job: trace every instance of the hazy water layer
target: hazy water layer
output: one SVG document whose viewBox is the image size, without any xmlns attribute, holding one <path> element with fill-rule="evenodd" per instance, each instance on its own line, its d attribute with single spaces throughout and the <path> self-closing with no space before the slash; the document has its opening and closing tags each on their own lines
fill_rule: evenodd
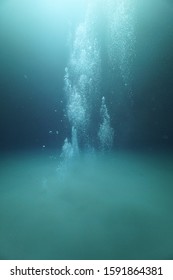
<svg viewBox="0 0 173 280">
<path fill-rule="evenodd" d="M 30 155 L 18 154 L 1 160 L 0 189 L 0 259 L 7 259 L 169 259 L 173 258 L 173 207 L 172 200 L 173 192 L 172 188 L 173 182 L 173 161 L 169 155 L 165 153 L 160 154 L 128 153 L 115 152 L 109 155 L 91 154 L 82 156 L 66 166 L 67 168 L 57 169 L 60 161 L 49 154 L 38 154 L 34 152 Z M 55 156 L 55 150 L 51 153 Z"/>
</svg>

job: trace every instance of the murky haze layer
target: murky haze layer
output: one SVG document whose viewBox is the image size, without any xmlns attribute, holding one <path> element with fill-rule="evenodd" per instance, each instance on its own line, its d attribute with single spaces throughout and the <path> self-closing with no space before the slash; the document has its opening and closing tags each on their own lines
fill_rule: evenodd
<svg viewBox="0 0 173 280">
<path fill-rule="evenodd" d="M 173 222 L 172 218 L 173 208 L 172 200 L 173 170 L 172 156 L 167 154 L 126 153 L 116 152 L 110 155 L 84 155 L 74 161 L 72 166 L 69 162 L 68 170 L 64 170 L 62 175 L 57 168 L 57 160 L 51 156 L 55 151 L 50 152 L 46 155 L 39 155 L 34 152 L 29 155 L 17 155 L 1 160 L 0 193 L 0 217 L 1 221 L 0 240 L 0 259 L 172 259 L 173 245 Z"/>
</svg>

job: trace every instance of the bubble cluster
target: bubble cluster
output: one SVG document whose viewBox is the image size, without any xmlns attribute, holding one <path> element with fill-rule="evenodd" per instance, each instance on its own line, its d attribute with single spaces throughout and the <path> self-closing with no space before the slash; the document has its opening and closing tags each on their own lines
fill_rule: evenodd
<svg viewBox="0 0 173 280">
<path fill-rule="evenodd" d="M 108 55 L 108 68 L 115 73 L 119 72 L 118 77 L 121 76 L 124 85 L 131 93 L 131 66 L 134 55 L 135 36 L 134 29 L 134 15 L 132 2 L 135 0 L 102 0 L 98 1 L 89 1 L 88 9 L 84 21 L 78 25 L 75 33 L 68 64 L 65 69 L 64 84 L 64 89 L 66 97 L 66 112 L 71 128 L 71 137 L 65 139 L 61 155 L 65 162 L 78 155 L 81 148 L 81 143 L 89 141 L 88 147 L 93 147 L 102 151 L 110 150 L 113 145 L 114 135 L 114 131 L 111 125 L 111 119 L 108 110 L 109 106 L 109 97 L 105 102 L 105 97 L 100 97 L 105 94 L 102 88 L 102 76 L 104 64 L 101 59 L 101 55 L 105 51 Z M 101 4 L 105 23 L 106 37 L 104 42 L 106 42 L 104 48 L 102 45 L 102 36 L 101 31 L 98 27 L 99 9 Z M 99 105 L 101 101 L 101 107 Z M 96 120 L 94 119 L 96 115 Z"/>
<path fill-rule="evenodd" d="M 109 116 L 105 101 L 105 97 L 102 97 L 102 102 L 100 111 L 101 119 L 102 119 L 101 122 L 99 129 L 98 135 L 100 143 L 101 149 L 103 151 L 108 150 L 112 147 L 113 141 L 114 131 L 112 127 L 111 129 L 110 120 L 110 116 Z"/>
<path fill-rule="evenodd" d="M 135 56 L 135 45 L 136 37 L 135 39 L 134 20 L 134 5 L 133 0 L 105 0 L 106 9 L 108 26 L 107 25 L 108 31 L 108 53 L 109 57 L 113 70 L 118 66 L 119 70 L 120 70 L 123 81 L 125 87 L 130 87 L 132 80 L 132 72 L 131 66 Z"/>
<path fill-rule="evenodd" d="M 88 131 L 91 120 L 91 109 L 92 111 L 94 97 L 99 94 L 100 76 L 101 63 L 99 46 L 98 45 L 98 41 L 96 37 L 94 26 L 95 22 L 95 19 L 93 11 L 93 6 L 89 5 L 84 22 L 80 23 L 76 30 L 72 49 L 68 65 L 65 69 L 65 75 L 64 79 L 65 85 L 65 91 L 67 99 L 67 115 L 72 128 L 76 130 L 76 137 L 79 143 L 79 138 L 83 138 L 88 139 Z M 72 133 L 73 136 L 73 130 Z"/>
</svg>

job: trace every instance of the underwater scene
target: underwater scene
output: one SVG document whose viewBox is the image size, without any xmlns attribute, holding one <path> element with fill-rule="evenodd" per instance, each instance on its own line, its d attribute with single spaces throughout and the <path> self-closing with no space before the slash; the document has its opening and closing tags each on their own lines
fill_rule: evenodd
<svg viewBox="0 0 173 280">
<path fill-rule="evenodd" d="M 142 259 L 173 260 L 173 2 L 168 0 L 16 0 L 0 0 L 0 260 L 107 260 Z"/>
</svg>

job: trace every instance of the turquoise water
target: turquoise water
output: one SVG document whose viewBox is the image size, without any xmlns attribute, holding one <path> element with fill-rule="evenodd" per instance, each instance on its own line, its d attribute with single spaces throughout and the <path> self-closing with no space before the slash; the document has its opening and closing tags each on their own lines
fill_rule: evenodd
<svg viewBox="0 0 173 280">
<path fill-rule="evenodd" d="M 156 0 L 30 0 L 7 0 L 0 3 L 0 121 L 0 155 L 0 259 L 173 259 L 173 205 L 172 201 L 173 191 L 173 141 L 172 116 L 173 100 L 172 96 L 173 86 L 172 74 L 173 70 L 173 6 L 170 1 Z"/>
<path fill-rule="evenodd" d="M 58 169 L 59 158 L 54 159 L 55 151 L 50 151 L 46 154 L 39 154 L 34 151 L 29 154 L 15 154 L 5 158 L 1 161 L 0 188 L 0 218 L 1 222 L 0 239 L 0 259 L 171 259 L 173 255 L 173 221 L 172 217 L 173 209 L 172 199 L 173 193 L 173 162 L 171 153 L 154 153 L 149 152 L 137 153 L 116 151 L 109 155 L 103 155 L 96 153 L 82 155 L 68 165 L 68 169 Z"/>
</svg>

